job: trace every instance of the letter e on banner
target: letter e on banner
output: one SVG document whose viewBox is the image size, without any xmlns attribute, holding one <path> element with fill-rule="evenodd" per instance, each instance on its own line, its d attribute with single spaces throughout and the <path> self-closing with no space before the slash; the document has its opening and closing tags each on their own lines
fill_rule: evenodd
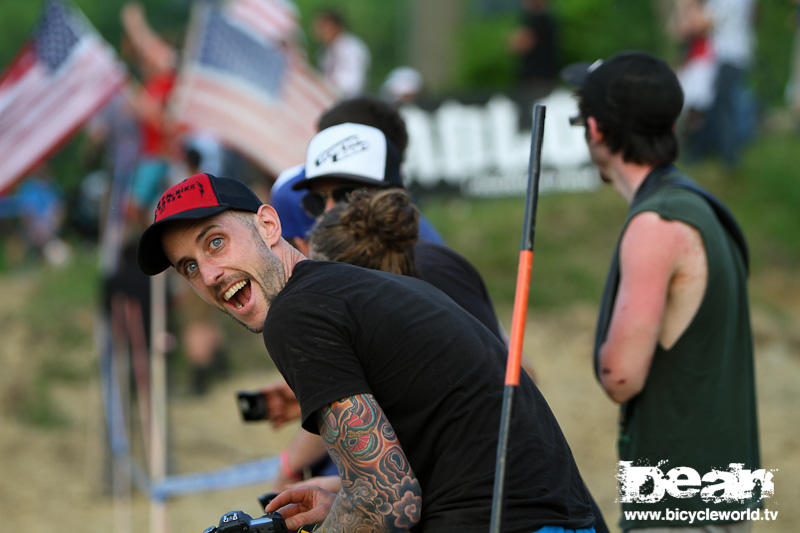
<svg viewBox="0 0 800 533">
<path fill-rule="evenodd" d="M 690 467 L 677 467 L 670 470 L 666 475 L 667 481 L 666 486 L 666 490 L 673 498 L 689 498 L 695 495 L 700 491 L 701 479 L 697 471 Z M 681 489 L 687 487 L 683 490 Z"/>
</svg>

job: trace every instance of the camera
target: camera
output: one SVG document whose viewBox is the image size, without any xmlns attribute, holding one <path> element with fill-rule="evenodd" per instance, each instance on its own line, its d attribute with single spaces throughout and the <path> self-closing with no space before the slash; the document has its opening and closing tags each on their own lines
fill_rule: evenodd
<svg viewBox="0 0 800 533">
<path fill-rule="evenodd" d="M 239 409 L 243 419 L 246 422 L 251 422 L 265 420 L 269 419 L 269 413 L 266 396 L 264 392 L 259 390 L 253 391 L 237 391 L 237 400 Z"/>
<path fill-rule="evenodd" d="M 265 514 L 258 518 L 254 518 L 240 510 L 225 513 L 220 519 L 218 526 L 213 526 L 206 529 L 203 533 L 287 533 L 288 531 L 281 515 L 275 512 Z"/>
</svg>

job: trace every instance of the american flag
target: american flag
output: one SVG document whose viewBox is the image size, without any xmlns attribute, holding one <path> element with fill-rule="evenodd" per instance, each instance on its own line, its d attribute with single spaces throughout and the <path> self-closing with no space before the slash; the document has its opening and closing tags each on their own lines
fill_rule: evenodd
<svg viewBox="0 0 800 533">
<path fill-rule="evenodd" d="M 233 0 L 226 5 L 226 14 L 231 18 L 250 27 L 255 31 L 267 39 L 289 43 L 293 41 L 299 29 L 297 6 L 287 0 Z"/>
<path fill-rule="evenodd" d="M 296 21 L 286 3 L 275 0 L 236 0 L 223 8 L 206 5 L 198 6 L 193 10 L 185 56 L 171 103 L 171 109 L 178 121 L 190 127 L 215 133 L 221 141 L 239 151 L 268 172 L 276 175 L 286 168 L 304 160 L 306 147 L 316 131 L 315 126 L 318 116 L 335 101 L 336 95 L 309 66 L 295 48 L 291 38 L 296 26 Z M 255 17 L 256 11 L 264 16 Z"/>
<path fill-rule="evenodd" d="M 115 54 L 77 10 L 55 0 L 48 0 L 34 30 L 33 36 L 0 78 L 0 194 L 4 193 L 66 140 L 100 107 L 109 99 L 125 80 L 125 69 L 115 58 Z"/>
</svg>

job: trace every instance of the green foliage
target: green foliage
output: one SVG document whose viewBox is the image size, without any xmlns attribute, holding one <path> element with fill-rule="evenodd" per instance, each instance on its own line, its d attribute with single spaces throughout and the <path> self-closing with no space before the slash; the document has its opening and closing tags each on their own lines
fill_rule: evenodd
<svg viewBox="0 0 800 533">
<path fill-rule="evenodd" d="M 757 15 L 756 56 L 752 66 L 750 78 L 759 100 L 768 106 L 781 105 L 790 67 L 793 37 L 796 30 L 795 7 L 793 2 L 759 2 Z"/>
<path fill-rule="evenodd" d="M 558 2 L 552 2 L 552 6 L 560 22 L 561 34 L 562 58 L 565 64 L 580 61 L 591 61 L 598 58 L 606 57 L 621 50 L 638 49 L 664 55 L 668 48 L 664 31 L 665 22 L 656 10 L 654 1 L 632 0 L 566 0 Z"/>
<path fill-rule="evenodd" d="M 39 279 L 33 292 L 22 312 L 30 314 L 30 318 L 37 322 L 41 321 L 62 320 L 70 315 L 71 306 L 83 307 L 95 303 L 98 297 L 98 286 L 99 274 L 96 254 L 77 253 L 69 263 L 62 268 L 56 267 L 44 267 L 37 272 Z"/>
<path fill-rule="evenodd" d="M 457 33 L 457 55 L 452 86 L 460 89 L 503 90 L 508 89 L 514 82 L 515 57 L 509 52 L 508 39 L 518 19 L 513 15 L 503 14 L 491 17 L 470 18 L 462 24 Z"/>
<path fill-rule="evenodd" d="M 0 4 L 0 68 L 5 68 L 19 52 L 29 36 L 39 14 L 40 6 L 38 2 L 7 1 Z"/>
<path fill-rule="evenodd" d="M 744 162 L 741 169 L 732 175 L 718 174 L 715 185 L 721 197 L 731 199 L 749 242 L 754 270 L 759 271 L 776 267 L 795 268 L 800 264 L 800 241 L 796 238 L 800 232 L 800 218 L 797 207 L 800 203 L 800 166 L 793 163 L 797 157 L 797 135 L 768 133 L 759 139 Z"/>
<path fill-rule="evenodd" d="M 84 383 L 96 372 L 92 325 L 97 293 L 98 282 L 96 254 L 78 250 L 70 264 L 63 268 L 36 266 L 5 274 L 18 277 L 21 288 L 7 305 L 13 307 L 13 313 L 3 319 L 12 334 L 4 339 L 7 352 L 25 360 L 12 361 L 12 368 L 25 368 L 24 379 L 17 379 L 3 391 L 3 404 L 10 414 L 26 423 L 47 428 L 59 428 L 69 424 L 69 418 L 60 408 L 54 396 L 54 387 L 62 383 Z M 14 282 L 7 279 L 3 283 L 10 284 Z"/>
<path fill-rule="evenodd" d="M 65 350 L 69 350 L 85 346 L 87 326 L 91 324 L 91 310 L 98 302 L 99 292 L 99 276 L 96 255 L 78 253 L 65 268 L 43 267 L 35 272 L 38 280 L 30 296 L 19 311 L 20 316 L 24 318 L 27 323 L 39 325 L 47 330 L 47 335 L 37 337 L 31 341 L 47 347 L 47 353 Z M 70 370 L 58 374 L 69 374 Z M 83 309 L 84 313 L 74 311 Z"/>
</svg>

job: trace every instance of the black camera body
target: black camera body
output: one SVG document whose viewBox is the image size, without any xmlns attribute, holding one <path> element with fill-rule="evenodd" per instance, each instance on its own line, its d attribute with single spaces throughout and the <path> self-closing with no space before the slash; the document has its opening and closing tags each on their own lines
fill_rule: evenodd
<svg viewBox="0 0 800 533">
<path fill-rule="evenodd" d="M 252 391 L 245 391 L 237 391 L 237 403 L 244 422 L 252 422 L 265 420 L 269 420 L 269 413 L 266 396 L 264 392 L 260 390 Z"/>
<path fill-rule="evenodd" d="M 227 512 L 220 518 L 219 525 L 207 528 L 203 533 L 288 533 L 285 523 L 281 515 L 275 512 L 265 514 L 258 518 L 254 518 L 240 510 Z"/>
</svg>

